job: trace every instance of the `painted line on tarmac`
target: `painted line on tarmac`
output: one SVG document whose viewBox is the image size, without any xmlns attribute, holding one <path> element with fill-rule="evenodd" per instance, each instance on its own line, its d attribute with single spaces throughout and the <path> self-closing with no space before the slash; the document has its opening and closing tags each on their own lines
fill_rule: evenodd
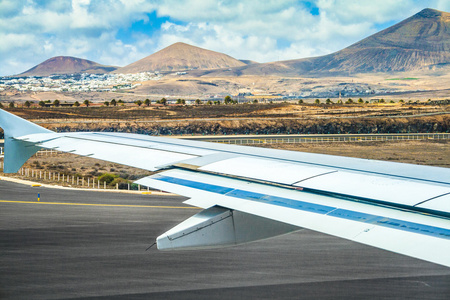
<svg viewBox="0 0 450 300">
<path fill-rule="evenodd" d="M 155 208 L 176 209 L 200 209 L 196 207 L 172 206 L 162 206 L 140 205 L 131 205 L 109 204 L 103 204 L 81 203 L 74 203 L 52 202 L 45 202 L 39 201 L 41 202 L 31 201 L 20 201 L 4 200 L 0 200 L 0 203 L 6 203 L 27 204 L 34 204 L 55 205 L 63 205 L 84 206 L 88 206 L 109 207 L 121 207 L 140 208 L 138 207 L 147 208 Z"/>
</svg>

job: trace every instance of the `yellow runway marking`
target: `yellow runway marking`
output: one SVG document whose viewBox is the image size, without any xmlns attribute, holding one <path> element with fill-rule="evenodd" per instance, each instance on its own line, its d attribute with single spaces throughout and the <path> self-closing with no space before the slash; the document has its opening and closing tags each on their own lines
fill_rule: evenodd
<svg viewBox="0 0 450 300">
<path fill-rule="evenodd" d="M 109 204 L 102 204 L 80 203 L 74 203 L 52 202 L 45 202 L 23 201 L 1 200 L 0 199 L 0 203 L 11 203 L 30 204 L 34 204 L 55 205 L 63 205 L 84 206 L 89 206 L 110 207 L 129 207 L 136 208 L 140 207 L 145 208 L 156 208 L 177 209 L 200 209 L 196 207 L 169 206 L 162 206 L 140 205 L 131 205 Z"/>
</svg>

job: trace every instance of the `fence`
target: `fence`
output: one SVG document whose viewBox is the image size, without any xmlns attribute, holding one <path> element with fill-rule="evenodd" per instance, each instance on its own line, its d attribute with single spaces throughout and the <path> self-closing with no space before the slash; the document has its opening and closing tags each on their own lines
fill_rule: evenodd
<svg viewBox="0 0 450 300">
<path fill-rule="evenodd" d="M 109 186 L 105 181 L 101 182 L 95 178 L 74 176 L 75 175 L 66 174 L 55 172 L 39 170 L 28 168 L 21 168 L 17 174 L 22 177 L 29 178 L 40 182 L 44 182 L 57 183 L 64 186 L 87 188 L 98 189 L 112 189 L 119 190 L 119 182 L 113 187 Z M 136 186 L 138 191 L 143 190 L 140 185 L 136 184 L 127 183 L 127 190 L 131 190 L 133 186 Z M 3 170 L 3 163 L 4 162 L 0 161 L 0 170 Z M 149 191 L 148 187 L 144 190 Z"/>
<path fill-rule="evenodd" d="M 382 141 L 396 141 L 419 140 L 439 140 L 450 139 L 450 133 L 433 133 L 431 134 L 389 134 L 345 135 L 324 135 L 300 136 L 286 137 L 262 136 L 258 137 L 256 136 L 245 138 L 229 138 L 231 137 L 216 138 L 198 139 L 200 140 L 219 143 L 244 145 L 290 143 L 312 143 L 335 142 L 359 142 Z"/>
<path fill-rule="evenodd" d="M 35 155 L 38 156 L 50 156 L 57 155 L 59 153 L 63 153 L 63 152 L 50 149 L 45 149 L 37 151 Z M 4 155 L 4 147 L 0 147 L 0 156 Z"/>
<path fill-rule="evenodd" d="M 266 144 L 289 143 L 311 143 L 334 142 L 353 142 L 376 141 L 394 141 L 417 140 L 439 140 L 450 139 L 450 133 L 417 133 L 415 134 L 362 134 L 364 135 L 352 134 L 336 135 L 332 134 L 312 135 L 292 135 L 292 137 L 284 136 L 253 136 L 246 138 L 238 137 L 234 138 L 229 136 L 217 137 L 207 137 L 191 138 L 194 140 L 198 140 L 205 141 L 228 144 L 251 145 L 252 144 Z M 59 151 L 48 149 L 37 151 L 36 156 L 49 156 L 56 155 L 61 152 Z M 0 147 L 0 155 L 4 155 L 4 151 L 3 147 Z"/>
</svg>

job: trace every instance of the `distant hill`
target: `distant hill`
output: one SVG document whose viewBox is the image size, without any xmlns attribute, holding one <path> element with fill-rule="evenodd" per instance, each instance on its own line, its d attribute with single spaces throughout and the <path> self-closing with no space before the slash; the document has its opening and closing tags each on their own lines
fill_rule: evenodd
<svg viewBox="0 0 450 300">
<path fill-rule="evenodd" d="M 109 66 L 102 65 L 92 61 L 74 57 L 64 56 L 56 56 L 58 57 L 53 57 L 45 61 L 30 69 L 25 72 L 18 75 L 19 76 L 47 76 L 57 74 L 69 74 L 86 73 L 101 74 L 108 73 L 117 69 L 117 67 Z"/>
<path fill-rule="evenodd" d="M 342 50 L 328 55 L 317 57 L 252 65 L 209 73 L 209 76 L 224 75 L 237 76 L 246 74 L 251 75 L 315 75 L 338 74 L 346 75 L 356 73 L 413 71 L 423 69 L 450 68 L 450 13 L 440 11 L 432 9 L 425 9 L 410 18 L 366 38 Z"/>
<path fill-rule="evenodd" d="M 114 73 L 136 73 L 148 71 L 152 72 L 157 71 L 163 72 L 172 71 L 184 71 L 192 69 L 200 69 L 205 70 L 226 68 L 244 66 L 247 64 L 222 53 L 212 51 L 179 42 L 165 48 L 140 60 L 114 71 Z"/>
<path fill-rule="evenodd" d="M 137 73 L 147 71 L 153 72 L 158 71 L 162 72 L 189 71 L 191 76 L 235 76 L 248 75 L 313 76 L 350 75 L 360 73 L 389 72 L 395 72 L 436 69 L 450 70 L 450 13 L 431 9 L 425 9 L 410 18 L 366 38 L 344 49 L 324 56 L 267 63 L 259 63 L 249 60 L 237 60 L 225 54 L 204 49 L 183 43 L 176 43 L 140 60 L 121 68 L 101 65 L 91 61 L 78 58 L 62 56 L 54 57 L 19 75 L 24 76 L 47 76 L 52 74 L 91 73 Z"/>
</svg>

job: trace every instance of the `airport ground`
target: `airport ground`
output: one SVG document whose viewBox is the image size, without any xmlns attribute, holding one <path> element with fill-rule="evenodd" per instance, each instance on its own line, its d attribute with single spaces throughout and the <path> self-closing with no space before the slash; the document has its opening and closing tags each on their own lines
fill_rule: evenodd
<svg viewBox="0 0 450 300">
<path fill-rule="evenodd" d="M 437 265 L 306 230 L 264 241 L 223 249 L 175 252 L 161 252 L 154 248 L 147 250 L 157 236 L 198 211 L 183 204 L 182 197 L 90 192 L 64 189 L 34 187 L 1 180 L 0 188 L 0 299 L 259 299 L 400 299 L 446 299 L 450 293 L 450 269 Z M 38 192 L 42 198 L 37 201 Z"/>
<path fill-rule="evenodd" d="M 36 187 L 0 180 L 0 299 L 249 299 L 362 299 L 447 299 L 450 292 L 450 269 L 437 265 L 306 230 L 264 241 L 223 249 L 176 252 L 161 252 L 153 248 L 145 251 L 155 240 L 157 236 L 199 211 L 182 204 L 182 197 L 113 193 Z M 334 143 L 318 144 L 286 144 L 277 146 L 285 149 L 437 165 L 449 167 L 448 141 L 405 141 L 401 142 Z M 100 170 L 104 166 L 84 161 Z M 111 171 L 111 166 L 105 164 L 105 170 Z M 53 161 L 49 164 L 59 166 L 59 162 Z M 74 161 L 78 168 L 80 161 Z"/>
</svg>

